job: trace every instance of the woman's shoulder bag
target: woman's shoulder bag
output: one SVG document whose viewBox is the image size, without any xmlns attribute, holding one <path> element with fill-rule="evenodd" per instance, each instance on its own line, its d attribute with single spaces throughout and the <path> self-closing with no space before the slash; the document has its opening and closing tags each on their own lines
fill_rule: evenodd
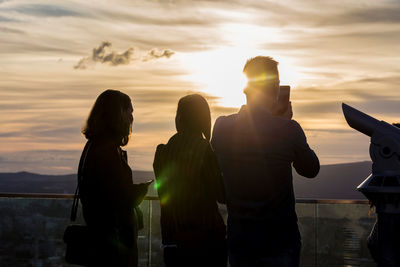
<svg viewBox="0 0 400 267">
<path fill-rule="evenodd" d="M 86 225 L 76 224 L 72 224 L 76 221 L 79 200 L 80 196 L 80 185 L 82 181 L 83 177 L 83 169 L 88 151 L 90 147 L 90 140 L 86 144 L 79 162 L 78 173 L 78 179 L 77 187 L 75 193 L 70 216 L 71 224 L 66 227 L 64 234 L 63 239 L 66 244 L 66 248 L 65 261 L 68 263 L 80 265 L 87 265 L 89 262 L 89 250 L 91 246 L 90 243 L 91 240 L 88 227 Z"/>
</svg>

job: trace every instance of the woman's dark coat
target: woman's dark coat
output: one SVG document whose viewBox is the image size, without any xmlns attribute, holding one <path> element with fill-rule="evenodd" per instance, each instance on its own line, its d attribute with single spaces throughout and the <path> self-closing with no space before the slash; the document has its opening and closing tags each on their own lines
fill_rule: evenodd
<svg viewBox="0 0 400 267">
<path fill-rule="evenodd" d="M 208 141 L 201 136 L 187 133 L 178 133 L 171 137 L 167 144 L 162 144 L 157 147 L 153 166 L 156 178 L 156 185 L 160 199 L 161 209 L 161 219 L 162 241 L 163 245 L 177 245 L 180 247 L 190 247 L 207 246 L 215 242 L 225 239 L 225 226 L 222 218 L 219 212 L 217 202 L 223 203 L 225 200 L 225 192 L 221 172 L 218 165 L 217 159 Z"/>
<path fill-rule="evenodd" d="M 132 172 L 127 162 L 126 152 L 121 149 L 120 146 L 107 139 L 91 140 L 90 144 L 83 168 L 83 178 L 80 184 L 80 193 L 84 219 L 93 236 L 94 244 L 91 255 L 91 266 L 137 266 L 138 262 L 137 240 L 138 224 L 137 214 L 135 209 L 142 201 L 147 191 L 147 185 L 141 184 L 133 184 L 132 179 Z"/>
</svg>

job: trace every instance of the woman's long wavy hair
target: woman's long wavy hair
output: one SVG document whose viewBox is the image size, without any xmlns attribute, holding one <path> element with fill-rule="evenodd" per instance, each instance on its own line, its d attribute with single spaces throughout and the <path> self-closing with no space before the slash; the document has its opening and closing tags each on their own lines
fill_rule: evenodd
<svg viewBox="0 0 400 267">
<path fill-rule="evenodd" d="M 129 96 L 117 90 L 108 89 L 99 95 L 94 104 L 90 112 L 85 125 L 82 130 L 82 132 L 87 139 L 91 140 L 99 138 L 111 138 L 117 145 L 124 146 L 128 143 L 132 128 L 132 121 L 125 119 L 122 113 L 131 107 L 131 100 Z"/>
<path fill-rule="evenodd" d="M 175 120 L 176 128 L 178 133 L 183 132 L 189 132 L 203 134 L 206 140 L 210 141 L 211 123 L 211 119 L 209 106 L 205 98 L 198 94 L 192 94 L 181 98 L 178 103 L 178 106 Z"/>
</svg>

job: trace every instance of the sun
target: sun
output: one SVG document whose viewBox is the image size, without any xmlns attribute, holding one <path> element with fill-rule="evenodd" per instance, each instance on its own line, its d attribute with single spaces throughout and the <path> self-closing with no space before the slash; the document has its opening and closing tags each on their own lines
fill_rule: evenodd
<svg viewBox="0 0 400 267">
<path fill-rule="evenodd" d="M 198 89 L 206 94 L 212 95 L 218 97 L 218 104 L 227 107 L 238 107 L 244 103 L 245 98 L 243 92 L 243 90 L 247 82 L 242 70 L 243 67 L 246 61 L 246 51 L 238 51 L 238 49 L 226 48 L 228 49 L 221 49 L 196 53 L 188 56 L 186 65 L 188 66 L 189 74 L 185 76 L 185 79 L 195 84 Z"/>
<path fill-rule="evenodd" d="M 245 103 L 245 97 L 243 90 L 248 83 L 242 71 L 245 64 L 248 59 L 259 55 L 270 56 L 279 62 L 278 68 L 280 73 L 281 85 L 290 85 L 293 89 L 297 84 L 297 82 L 301 76 L 296 66 L 291 58 L 279 54 L 280 51 L 262 49 L 264 43 L 265 48 L 266 36 L 271 40 L 281 40 L 283 37 L 278 29 L 257 26 L 244 24 L 234 24 L 226 24 L 221 27 L 221 37 L 227 42 L 225 46 L 210 50 L 188 53 L 183 56 L 183 65 L 189 74 L 184 76 L 184 79 L 189 81 L 196 87 L 195 89 L 218 98 L 218 105 L 229 107 L 239 107 Z"/>
<path fill-rule="evenodd" d="M 242 67 L 244 64 L 246 59 L 242 56 L 234 49 L 222 49 L 218 50 L 215 50 L 197 53 L 191 57 L 190 64 L 191 73 L 186 77 L 191 81 L 195 82 L 204 93 L 213 95 L 220 98 L 218 103 L 223 106 L 238 107 L 243 103 L 243 89 L 246 84 L 246 80 L 242 72 Z"/>
<path fill-rule="evenodd" d="M 242 71 L 247 59 L 259 55 L 267 55 L 266 52 L 256 52 L 252 49 L 232 48 L 224 48 L 215 50 L 195 53 L 187 56 L 185 62 L 189 74 L 185 75 L 184 79 L 189 81 L 195 85 L 195 89 L 204 93 L 218 98 L 218 105 L 226 107 L 239 107 L 245 103 L 245 97 L 243 90 L 247 83 L 246 78 Z M 290 59 L 278 56 L 274 57 L 279 63 L 280 79 L 282 85 L 291 85 L 292 88 L 296 86 L 299 76 L 295 66 L 291 64 Z"/>
</svg>

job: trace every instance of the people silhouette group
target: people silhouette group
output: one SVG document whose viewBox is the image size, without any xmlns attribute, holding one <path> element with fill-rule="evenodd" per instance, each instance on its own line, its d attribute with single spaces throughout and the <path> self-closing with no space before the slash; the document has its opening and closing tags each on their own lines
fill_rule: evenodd
<svg viewBox="0 0 400 267">
<path fill-rule="evenodd" d="M 228 260 L 231 267 L 266 266 L 298 267 L 300 263 L 301 237 L 298 229 L 292 178 L 292 166 L 300 175 L 310 178 L 317 176 L 320 167 L 318 158 L 308 145 L 302 128 L 292 117 L 292 107 L 290 101 L 284 113 L 275 111 L 280 88 L 278 63 L 270 57 L 259 56 L 246 61 L 243 71 L 249 81 L 245 90 L 247 102 L 238 113 L 217 118 L 211 135 L 211 118 L 209 106 L 205 98 L 197 94 L 187 95 L 179 100 L 175 120 L 176 132 L 167 143 L 158 145 L 155 154 L 154 162 L 155 184 L 160 199 L 162 244 L 165 266 L 227 266 Z M 138 207 L 146 194 L 149 183 L 132 184 L 132 172 L 127 161 L 126 152 L 120 148 L 128 143 L 133 121 L 131 100 L 126 94 L 115 90 L 106 90 L 97 99 L 88 117 L 83 133 L 88 140 L 82 155 L 86 155 L 80 186 L 84 219 L 95 240 L 91 249 L 89 266 L 138 266 L 137 232 L 141 224 L 141 213 Z M 228 220 L 226 226 L 219 211 L 218 203 L 227 204 Z"/>
</svg>

